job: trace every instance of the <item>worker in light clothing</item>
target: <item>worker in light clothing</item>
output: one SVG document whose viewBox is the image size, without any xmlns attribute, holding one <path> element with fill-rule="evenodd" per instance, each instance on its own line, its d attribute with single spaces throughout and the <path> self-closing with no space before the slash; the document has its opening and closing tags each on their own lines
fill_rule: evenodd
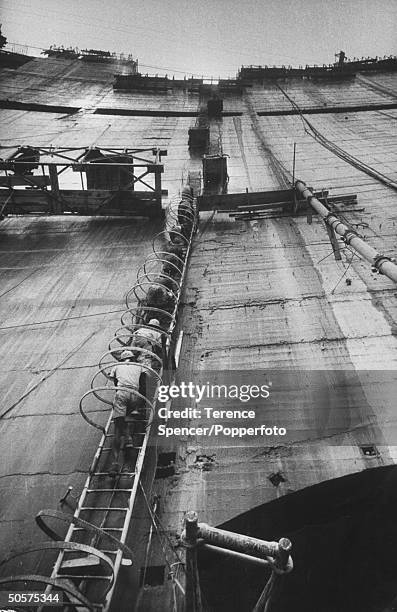
<svg viewBox="0 0 397 612">
<path fill-rule="evenodd" d="M 156 352 L 156 347 L 161 346 L 162 334 L 160 330 L 160 324 L 158 319 L 152 318 L 154 319 L 150 319 L 148 325 L 152 327 L 142 327 L 134 331 L 132 338 L 132 342 L 134 346 L 140 346 L 144 348 L 153 352 Z"/>
<path fill-rule="evenodd" d="M 113 404 L 114 434 L 112 448 L 112 455 L 113 461 L 109 473 L 116 476 L 120 471 L 121 467 L 119 459 L 122 437 L 125 436 L 125 448 L 129 449 L 133 447 L 133 443 L 126 417 L 131 416 L 137 417 L 141 414 L 142 400 L 135 392 L 139 392 L 141 395 L 145 395 L 146 379 L 145 369 L 138 363 L 134 362 L 134 355 L 132 351 L 124 350 L 119 358 L 122 362 L 113 367 L 110 373 L 110 378 L 112 378 L 117 389 Z"/>
<path fill-rule="evenodd" d="M 166 345 L 166 336 L 162 333 L 159 320 L 154 318 L 149 321 L 148 325 L 152 327 L 142 327 L 137 329 L 132 335 L 132 344 L 133 346 L 142 348 L 153 353 L 164 360 Z M 158 371 L 160 368 L 160 362 L 148 354 L 143 352 L 138 356 L 137 361 L 143 365 L 148 365 L 149 367 Z"/>
</svg>

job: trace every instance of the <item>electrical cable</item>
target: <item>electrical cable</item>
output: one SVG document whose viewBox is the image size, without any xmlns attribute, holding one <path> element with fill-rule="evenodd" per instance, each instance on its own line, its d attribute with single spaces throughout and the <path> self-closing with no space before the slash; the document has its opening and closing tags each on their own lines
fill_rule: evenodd
<svg viewBox="0 0 397 612">
<path fill-rule="evenodd" d="M 159 539 L 160 545 L 163 552 L 164 559 L 169 569 L 169 574 L 174 584 L 179 588 L 183 595 L 185 594 L 184 589 L 175 575 L 175 571 L 172 566 L 176 564 L 171 564 L 168 558 L 166 549 L 163 544 L 162 535 L 159 530 L 154 517 L 152 509 L 150 505 L 144 488 L 141 479 L 139 483 L 143 494 L 143 495 L 149 514 L 152 524 L 154 528 Z M 178 560 L 178 566 L 183 563 L 180 559 L 173 547 L 170 546 L 171 551 L 177 556 Z"/>
<path fill-rule="evenodd" d="M 40 385 L 48 379 L 53 374 L 65 363 L 81 349 L 98 331 L 98 329 L 90 334 L 67 354 L 60 362 L 28 390 L 24 393 L 9 407 L 0 414 L 0 419 L 4 418 L 8 414 L 24 400 L 31 393 Z"/>
<path fill-rule="evenodd" d="M 72 17 L 69 14 L 67 20 L 79 26 L 84 25 L 90 28 L 101 29 L 107 32 L 112 31 L 131 35 L 131 30 L 125 28 L 115 27 L 106 22 L 96 19 L 94 23 L 85 19 L 80 16 Z M 48 18 L 48 13 L 59 17 L 59 22 L 65 21 L 65 13 L 50 9 L 46 9 L 45 12 L 32 11 L 32 7 L 25 4 L 25 8 L 19 8 L 20 12 L 28 13 L 30 17 L 34 14 L 43 18 Z M 143 32 L 152 32 L 158 36 L 159 33 L 170 36 L 170 30 L 165 28 L 152 27 L 146 23 L 136 23 L 135 21 L 134 26 L 135 31 L 141 26 Z M 270 58 L 272 57 L 279 61 L 286 60 L 293 61 L 297 58 L 291 56 L 278 53 L 271 53 L 266 50 L 266 56 Z M 261 36 L 251 32 L 251 39 L 259 42 L 264 40 Z M 219 46 L 210 40 L 206 43 L 215 50 L 219 50 Z M 33 45 L 25 45 L 36 49 L 42 49 L 42 47 L 36 47 Z M 178 42 L 178 38 L 172 38 L 172 43 Z M 18 44 L 20 43 L 10 42 L 8 44 Z"/>
<path fill-rule="evenodd" d="M 320 264 L 321 263 L 329 257 L 330 257 L 330 256 L 335 254 L 335 250 L 334 249 L 324 257 L 318 261 L 317 260 L 316 265 Z"/>
<path fill-rule="evenodd" d="M 164 536 L 168 542 L 169 546 L 173 551 L 180 564 L 184 572 L 185 568 L 184 563 L 182 558 L 180 557 L 175 549 L 173 544 L 167 533 L 167 532 L 160 519 L 157 513 L 154 510 L 154 517 L 158 524 L 161 529 Z"/>
<path fill-rule="evenodd" d="M 175 549 L 173 544 L 161 523 L 156 513 L 152 509 L 149 504 L 146 492 L 144 488 L 141 479 L 140 482 L 140 486 L 147 506 L 149 511 L 150 517 L 156 530 L 157 535 L 161 538 L 166 538 L 168 546 L 170 550 L 176 558 L 178 562 L 184 567 L 184 563 L 182 558 L 180 557 Z"/>
<path fill-rule="evenodd" d="M 397 191 L 397 183 L 387 176 L 350 154 L 328 139 L 318 130 L 313 125 L 303 114 L 305 112 L 298 105 L 284 90 L 276 81 L 275 83 L 276 87 L 281 91 L 291 104 L 298 112 L 304 127 L 304 131 L 337 156 L 345 161 L 357 169 L 371 176 L 380 182 Z"/>
<path fill-rule="evenodd" d="M 59 322 L 67 321 L 77 319 L 92 317 L 100 316 L 117 313 L 124 312 L 125 309 L 118 309 L 116 310 L 111 310 L 102 312 L 86 314 L 82 315 L 78 315 L 70 317 L 66 317 L 55 319 L 41 321 L 29 323 L 18 324 L 6 326 L 1 326 L 0 331 L 11 329 L 42 325 Z"/>
<path fill-rule="evenodd" d="M 131 30 L 124 28 L 118 28 L 97 19 L 93 22 L 79 17 L 74 18 L 69 15 L 67 20 L 79 26 L 85 25 L 91 29 L 93 27 L 97 30 L 111 31 L 128 34 L 131 34 Z M 45 19 L 48 18 L 48 13 L 59 16 L 59 24 L 65 20 L 65 14 L 58 11 L 47 8 L 45 12 L 32 11 L 32 7 L 25 4 L 26 9 L 19 7 L 19 12 L 27 13 L 31 18 L 33 14 Z M 179 72 L 187 75 L 191 74 L 199 77 L 204 75 L 196 73 L 192 73 L 188 70 L 182 70 L 178 69 L 142 64 L 138 64 L 144 67 L 148 67 L 160 70 L 167 70 L 175 72 Z M 151 31 L 157 35 L 160 33 L 170 36 L 170 29 L 158 28 L 154 28 L 147 24 L 143 24 L 141 29 L 145 32 Z M 292 61 L 295 59 L 290 56 L 279 54 L 274 54 L 267 52 L 267 56 L 277 58 L 283 58 Z M 212 46 L 214 50 L 219 52 L 219 45 L 210 43 L 212 41 L 207 41 L 207 46 Z M 28 44 L 30 45 L 22 45 L 38 50 L 43 50 L 44 46 L 40 47 Z M 172 45 L 178 44 L 178 37 L 172 37 Z M 8 45 L 16 45 L 21 43 L 9 42 Z M 136 23 L 134 25 L 135 29 L 140 25 Z M 257 36 L 258 41 L 261 40 L 259 36 Z M 207 76 L 209 79 L 214 77 Z"/>
<path fill-rule="evenodd" d="M 351 265 L 353 260 L 356 255 L 354 252 L 347 267 L 344 271 L 337 283 L 330 293 L 333 295 L 336 289 L 347 273 Z"/>
</svg>

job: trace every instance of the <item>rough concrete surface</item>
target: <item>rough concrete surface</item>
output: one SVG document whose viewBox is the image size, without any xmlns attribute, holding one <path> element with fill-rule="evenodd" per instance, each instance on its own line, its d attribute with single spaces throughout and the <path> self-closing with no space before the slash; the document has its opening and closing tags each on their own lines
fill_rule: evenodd
<svg viewBox="0 0 397 612">
<path fill-rule="evenodd" d="M 114 330 L 119 326 L 123 295 L 134 282 L 136 271 L 159 228 L 151 222 L 102 219 L 27 217 L 0 222 L 1 307 L 2 311 L 0 383 L 5 414 L 0 421 L 1 492 L 0 539 L 6 551 L 41 537 L 32 520 L 37 509 L 54 506 L 68 484 L 80 487 L 99 439 L 78 416 L 78 398 L 88 389 L 92 373 Z M 335 261 L 324 224 L 314 217 L 312 225 L 304 217 L 271 217 L 252 222 L 207 213 L 201 216 L 186 280 L 179 325 L 184 332 L 179 376 L 188 379 L 205 370 L 327 370 L 331 384 L 333 370 L 367 370 L 383 372 L 397 369 L 397 313 L 395 284 L 374 272 L 347 248 L 343 248 L 341 261 Z M 160 496 L 160 517 L 166 534 L 175 539 L 187 510 L 197 510 L 200 520 L 219 525 L 266 503 L 328 480 L 395 463 L 397 443 L 390 434 L 394 403 L 390 395 L 380 402 L 381 381 L 366 389 L 360 408 L 364 426 L 343 431 L 336 439 L 314 439 L 241 448 L 219 443 L 215 450 L 200 438 L 174 439 L 165 450 L 176 452 L 176 475 L 156 481 L 153 491 Z M 199 95 L 175 91 L 162 94 L 113 92 L 110 73 L 105 67 L 80 65 L 71 61 L 34 59 L 17 70 L 4 70 L 1 91 L 9 100 L 81 106 L 75 115 L 8 110 L 0 110 L 2 143 L 12 153 L 19 145 L 110 146 L 160 146 L 168 149 L 163 184 L 173 199 L 190 170 L 201 170 L 201 159 L 189 155 L 186 139 L 195 118 L 104 116 L 93 113 L 97 107 L 166 110 L 198 110 Z M 396 257 L 397 192 L 337 157 L 308 135 L 300 116 L 257 116 L 259 111 L 291 109 L 291 104 L 278 88 L 268 83 L 225 98 L 224 109 L 241 112 L 241 116 L 225 117 L 212 126 L 223 152 L 228 155 L 229 193 L 254 191 L 284 188 L 291 176 L 294 141 L 297 149 L 295 176 L 315 189 L 330 189 L 330 195 L 357 194 L 357 205 L 336 204 L 337 211 L 380 253 Z M 346 112 L 317 114 L 310 118 L 311 123 L 333 143 L 395 181 L 397 177 L 396 110 L 350 112 L 348 106 L 395 101 L 396 75 L 388 74 L 341 83 L 316 83 L 294 79 L 282 87 L 302 107 L 346 106 Z M 171 601 L 169 580 L 164 585 L 145 589 L 140 599 L 141 610 L 159 609 L 159 602 Z M 155 539 L 145 563 L 164 565 L 163 546 Z M 359 446 L 376 442 L 377 454 L 365 457 Z M 307 410 L 315 412 L 317 399 L 313 396 Z M 298 424 L 306 418 L 304 409 L 296 416 Z M 270 477 L 282 474 L 276 485 Z"/>
</svg>

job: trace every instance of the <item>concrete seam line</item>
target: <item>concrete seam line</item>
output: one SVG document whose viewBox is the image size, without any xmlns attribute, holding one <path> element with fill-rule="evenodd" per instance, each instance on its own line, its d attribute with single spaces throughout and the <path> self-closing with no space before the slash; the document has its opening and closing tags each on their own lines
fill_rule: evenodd
<svg viewBox="0 0 397 612">
<path fill-rule="evenodd" d="M 88 340 L 89 340 L 99 331 L 95 331 L 90 334 L 62 359 L 48 374 L 43 377 L 32 387 L 26 392 L 13 404 L 2 413 L 0 415 L 0 419 L 4 418 L 7 414 L 17 406 L 32 392 L 41 384 L 46 380 L 61 367 L 64 363 L 84 346 Z"/>
</svg>

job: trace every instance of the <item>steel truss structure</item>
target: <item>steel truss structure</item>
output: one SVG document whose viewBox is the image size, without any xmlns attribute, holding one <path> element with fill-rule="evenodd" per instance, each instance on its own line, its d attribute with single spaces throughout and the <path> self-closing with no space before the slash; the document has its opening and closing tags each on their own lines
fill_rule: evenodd
<svg viewBox="0 0 397 612">
<path fill-rule="evenodd" d="M 79 147 L 75 148 L 61 147 L 22 146 L 17 148 L 8 156 L 3 155 L 0 161 L 0 213 L 3 217 L 8 214 L 59 214 L 157 216 L 162 213 L 162 196 L 168 193 L 161 188 L 161 175 L 164 169 L 161 158 L 167 155 L 167 151 L 156 148 L 131 148 Z M 76 177 L 71 173 L 80 173 L 80 188 L 70 188 L 76 181 Z"/>
</svg>

